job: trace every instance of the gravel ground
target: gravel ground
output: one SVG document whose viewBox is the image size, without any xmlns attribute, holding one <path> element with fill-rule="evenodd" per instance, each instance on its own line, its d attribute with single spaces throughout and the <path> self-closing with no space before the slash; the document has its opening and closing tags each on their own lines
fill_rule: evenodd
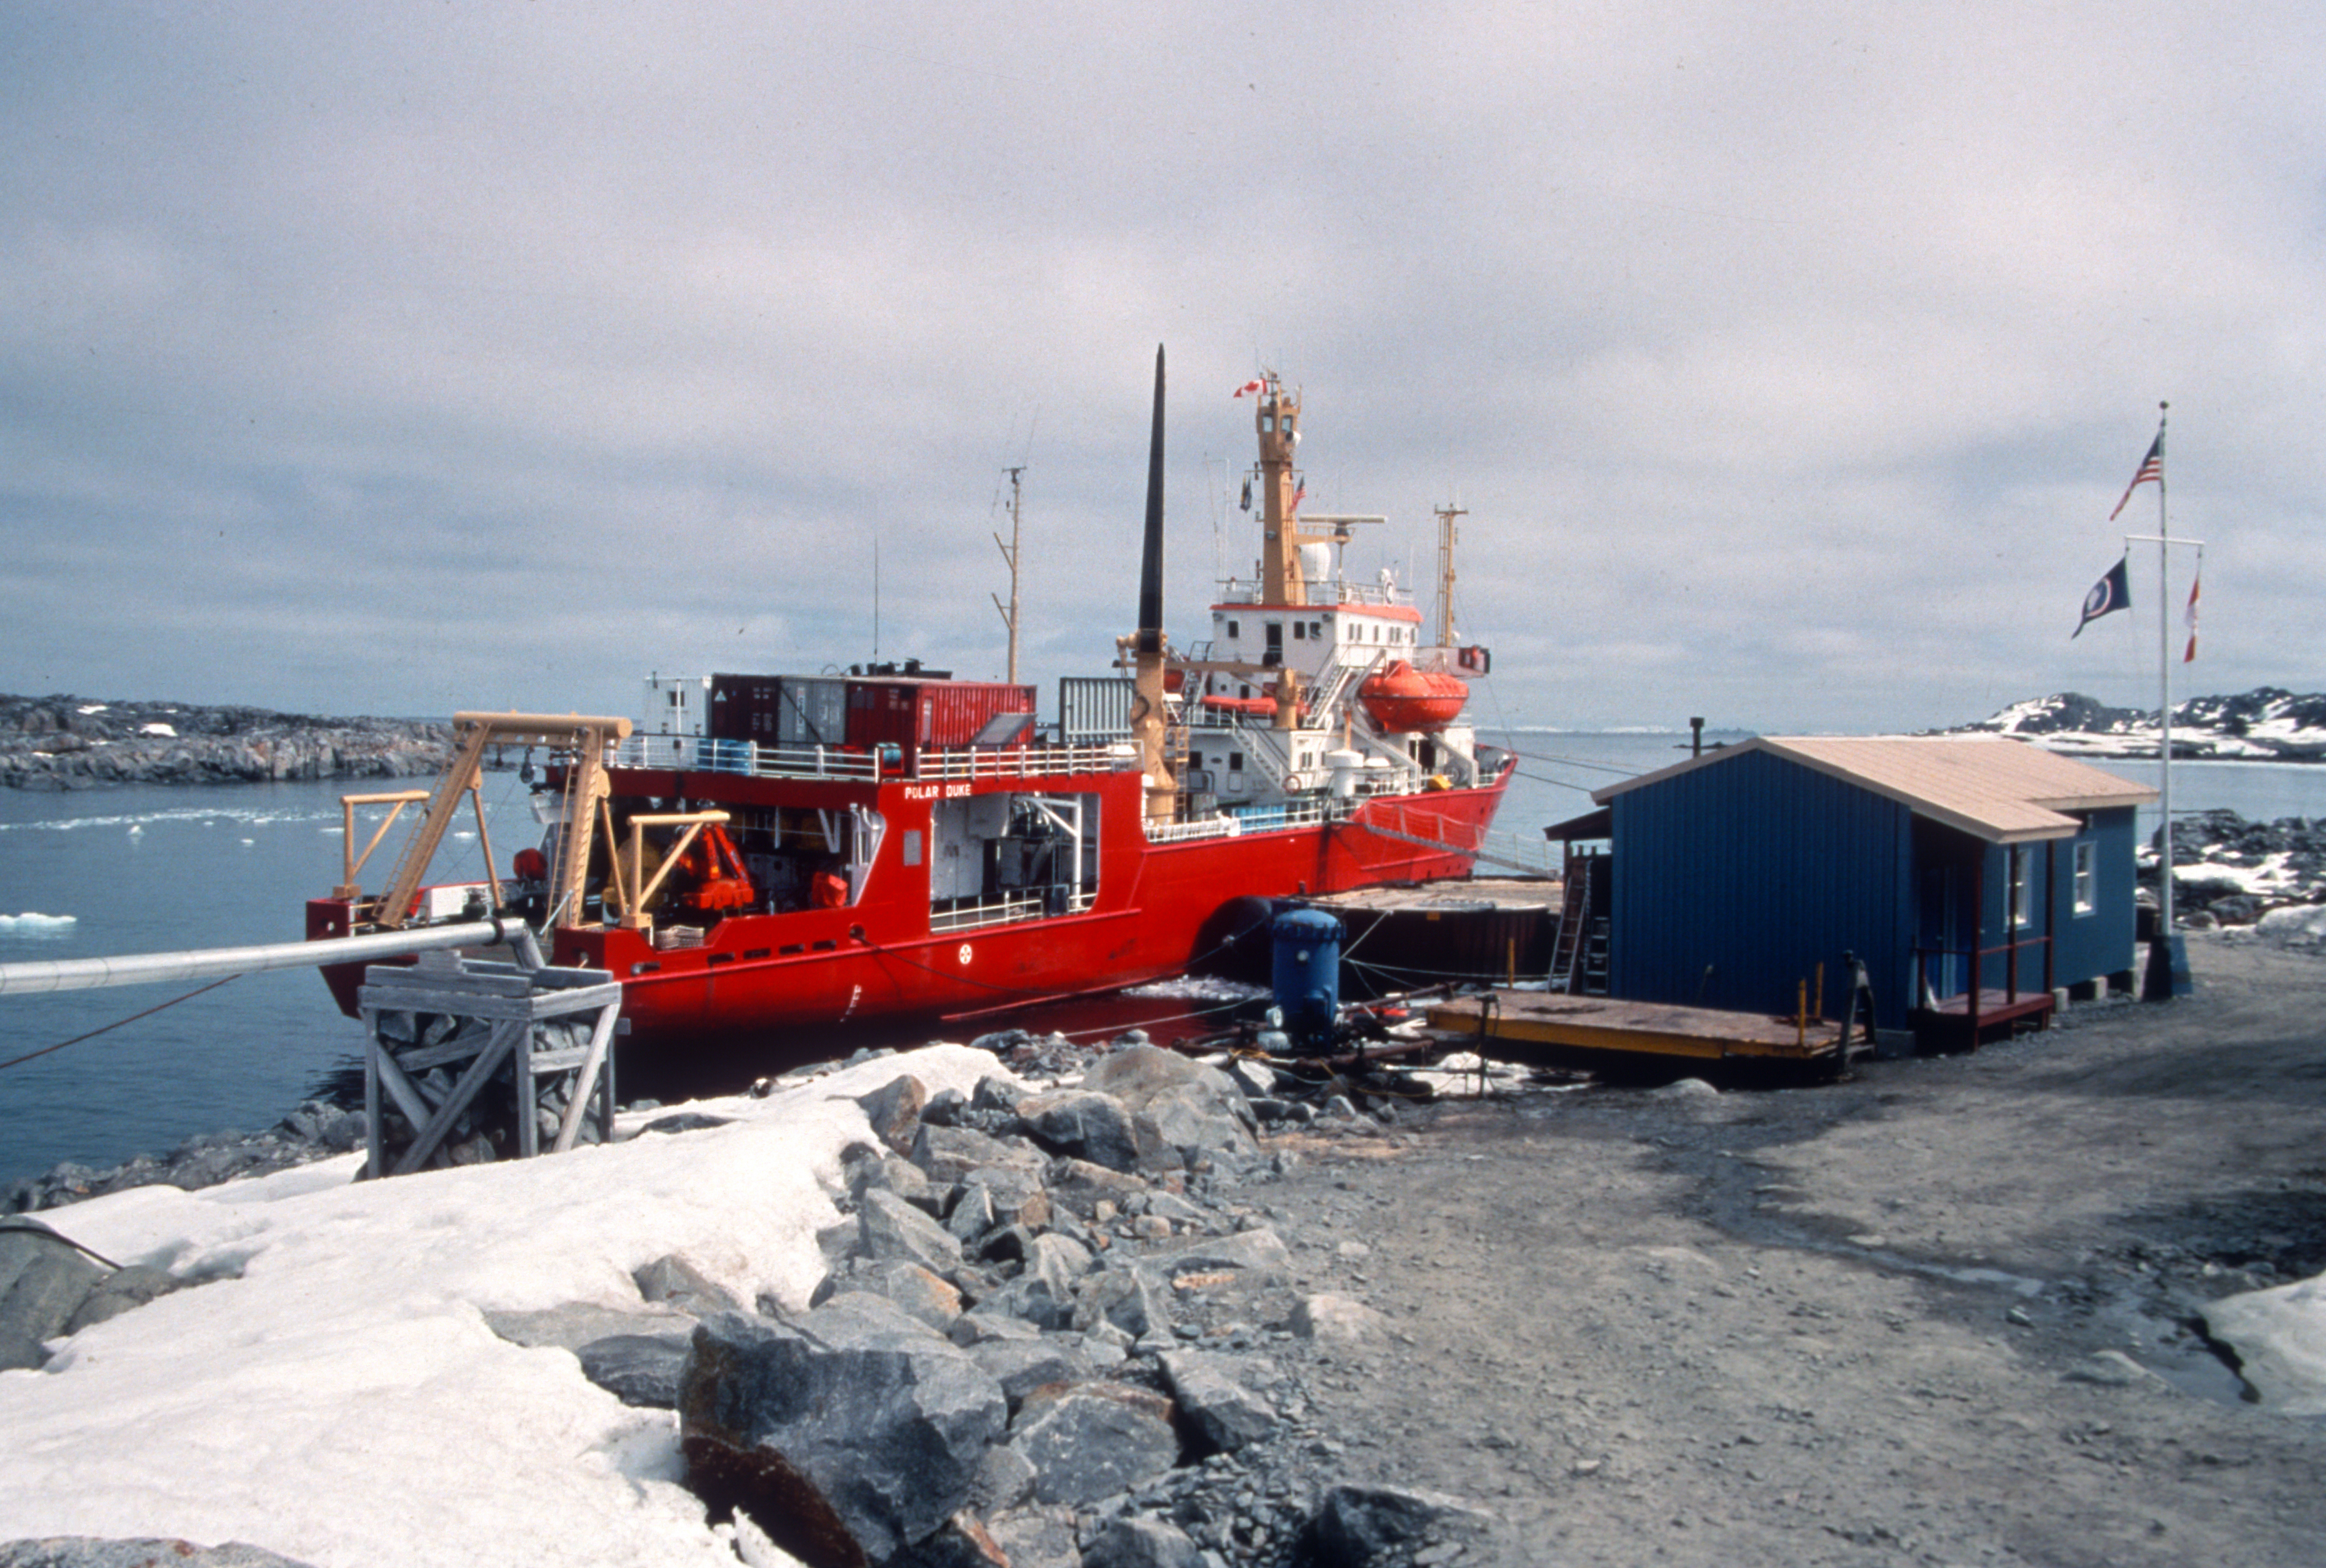
<svg viewBox="0 0 2326 1568">
<path fill-rule="evenodd" d="M 2202 1338 L 2195 1314 L 2210 1299 L 2326 1270 L 2326 1055 L 2319 1045 L 2326 959 L 2200 936 L 2190 942 L 2199 994 L 2166 1005 L 2095 1003 L 2050 1031 L 1960 1056 L 1867 1063 L 1841 1085 L 1782 1090 L 1598 1089 L 1436 1106 L 1391 1137 L 1271 1139 L 1305 1155 L 1289 1176 L 1250 1192 L 1295 1248 L 1306 1288 L 1350 1294 L 1388 1314 L 1393 1336 L 1315 1367 L 1312 1423 L 1345 1442 L 1343 1473 L 1475 1498 L 1503 1517 L 1503 1558 L 1540 1564 L 1977 1563 L 2313 1565 L 2326 1562 L 2325 1428 L 2244 1402 L 2241 1380 Z"/>
</svg>

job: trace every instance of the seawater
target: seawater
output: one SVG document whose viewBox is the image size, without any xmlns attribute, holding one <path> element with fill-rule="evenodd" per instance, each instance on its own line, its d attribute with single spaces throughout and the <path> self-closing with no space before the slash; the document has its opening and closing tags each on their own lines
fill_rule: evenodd
<svg viewBox="0 0 2326 1568">
<path fill-rule="evenodd" d="M 341 795 L 405 788 L 383 780 L 198 787 L 125 786 L 64 795 L 0 790 L 0 963 L 297 940 L 303 935 L 303 903 L 341 880 Z M 0 1062 L 40 1050 L 158 1005 L 161 1010 L 78 1044 L 0 1070 L 0 1179 L 38 1172 L 67 1159 L 98 1166 L 170 1148 L 191 1134 L 262 1128 L 308 1096 L 324 1076 L 360 1059 L 360 1029 L 339 1013 L 312 969 L 248 975 L 174 1005 L 195 984 L 0 997 Z M 1521 757 L 1497 828 L 1525 835 L 1593 809 L 1588 791 L 1686 759 L 1690 737 L 1666 733 L 1588 733 L 1534 730 L 1484 734 Z M 2326 815 L 2326 768 L 2252 763 L 2180 763 L 2174 769 L 2175 813 L 2225 807 L 2256 818 Z M 487 777 L 487 828 L 500 863 L 535 836 L 525 788 L 511 773 Z M 472 823 L 463 818 L 439 861 L 438 881 L 476 875 L 482 863 Z M 405 828 L 399 821 L 362 877 L 373 888 L 384 881 Z M 2154 783 L 2154 761 L 2099 763 L 2128 779 Z M 368 838 L 386 808 L 359 807 L 356 847 Z M 1708 732 L 1707 742 L 1743 738 Z"/>
</svg>

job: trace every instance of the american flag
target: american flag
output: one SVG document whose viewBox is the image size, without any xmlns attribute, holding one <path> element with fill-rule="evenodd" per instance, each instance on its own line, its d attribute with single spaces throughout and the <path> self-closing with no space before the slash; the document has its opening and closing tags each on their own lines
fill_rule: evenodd
<svg viewBox="0 0 2326 1568">
<path fill-rule="evenodd" d="M 2124 494 L 2108 518 L 2114 522 L 2139 484 L 2149 481 L 2163 483 L 2164 435 L 2161 429 Z"/>
</svg>

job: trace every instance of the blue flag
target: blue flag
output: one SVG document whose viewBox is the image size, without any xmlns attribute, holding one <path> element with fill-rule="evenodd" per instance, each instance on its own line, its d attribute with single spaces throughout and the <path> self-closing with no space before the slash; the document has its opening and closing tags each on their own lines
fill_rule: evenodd
<svg viewBox="0 0 2326 1568">
<path fill-rule="evenodd" d="M 2079 636 L 2086 624 L 2107 614 L 2130 609 L 2126 559 L 2121 559 L 2092 586 L 2083 602 L 2081 618 L 2070 639 Z"/>
</svg>

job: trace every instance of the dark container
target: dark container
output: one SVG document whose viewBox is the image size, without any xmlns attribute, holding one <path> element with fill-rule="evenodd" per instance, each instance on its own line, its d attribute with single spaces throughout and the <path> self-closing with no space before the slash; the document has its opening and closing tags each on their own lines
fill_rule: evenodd
<svg viewBox="0 0 2326 1568">
<path fill-rule="evenodd" d="M 848 742 L 847 681 L 838 677 L 720 674 L 712 676 L 706 733 L 712 739 L 791 746 L 841 745 Z"/>
<path fill-rule="evenodd" d="M 847 742 L 853 746 L 869 747 L 884 743 L 907 747 L 960 747 L 971 744 L 997 715 L 1035 713 L 1035 689 L 1030 686 L 992 682 L 851 677 L 847 682 Z"/>
<path fill-rule="evenodd" d="M 1278 916 L 1270 925 L 1273 943 L 1273 990 L 1277 1006 L 1282 1012 L 1284 1030 L 1298 1049 L 1317 1050 L 1330 1043 L 1337 1017 L 1340 945 L 1344 929 L 1340 921 L 1320 910 L 1302 907 Z"/>
</svg>

